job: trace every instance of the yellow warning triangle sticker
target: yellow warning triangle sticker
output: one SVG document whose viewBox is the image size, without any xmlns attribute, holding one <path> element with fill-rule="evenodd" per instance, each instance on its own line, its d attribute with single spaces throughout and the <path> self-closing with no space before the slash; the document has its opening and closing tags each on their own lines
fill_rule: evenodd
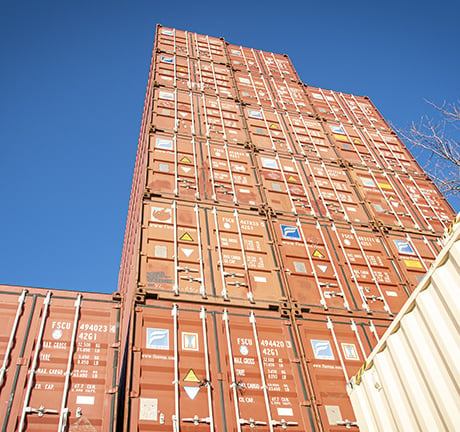
<svg viewBox="0 0 460 432">
<path fill-rule="evenodd" d="M 362 143 L 360 139 L 353 139 L 353 143 L 356 144 L 361 144 Z"/>
<path fill-rule="evenodd" d="M 183 380 L 185 382 L 189 382 L 200 383 L 201 381 L 197 376 L 193 369 L 190 369 L 187 373 Z"/>
<path fill-rule="evenodd" d="M 325 257 L 320 251 L 316 249 L 313 253 L 312 256 L 318 258 L 323 258 Z"/>
<path fill-rule="evenodd" d="M 188 157 L 184 156 L 180 161 L 180 162 L 185 163 L 192 163 L 192 162 Z"/>
<path fill-rule="evenodd" d="M 192 242 L 194 241 L 190 234 L 186 232 L 186 233 L 183 234 L 180 238 L 180 240 L 184 241 L 188 241 Z"/>
<path fill-rule="evenodd" d="M 297 182 L 297 180 L 294 176 L 290 175 L 287 180 L 291 182 Z"/>
<path fill-rule="evenodd" d="M 271 124 L 270 127 L 272 129 L 274 129 L 278 128 L 276 124 Z"/>
</svg>

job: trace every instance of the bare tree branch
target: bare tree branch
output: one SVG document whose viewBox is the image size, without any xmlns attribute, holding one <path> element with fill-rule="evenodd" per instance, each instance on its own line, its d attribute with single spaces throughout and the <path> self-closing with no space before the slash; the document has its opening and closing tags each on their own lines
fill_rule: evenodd
<svg viewBox="0 0 460 432">
<path fill-rule="evenodd" d="M 440 106 L 430 101 L 425 101 L 438 111 L 441 116 L 440 120 L 436 121 L 429 117 L 425 116 L 417 123 L 413 122 L 407 130 L 397 129 L 400 135 L 412 151 L 421 150 L 427 161 L 424 168 L 443 193 L 453 195 L 460 194 L 460 142 L 454 139 L 449 128 L 460 129 L 460 101 L 450 104 L 444 103 Z"/>
</svg>

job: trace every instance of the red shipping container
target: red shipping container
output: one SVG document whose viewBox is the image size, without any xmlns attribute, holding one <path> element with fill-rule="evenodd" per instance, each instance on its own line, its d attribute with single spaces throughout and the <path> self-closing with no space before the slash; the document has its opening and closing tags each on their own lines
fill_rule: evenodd
<svg viewBox="0 0 460 432">
<path fill-rule="evenodd" d="M 293 145 L 295 152 L 310 159 L 322 159 L 326 161 L 332 161 L 337 162 L 338 156 L 334 148 L 326 137 L 321 123 L 307 115 L 284 112 L 282 113 L 288 132 L 293 140 Z"/>
<path fill-rule="evenodd" d="M 375 107 L 367 96 L 359 96 L 343 93 L 333 92 L 337 95 L 339 95 L 340 99 L 345 107 L 350 112 L 354 119 L 353 122 L 365 127 L 370 126 L 383 130 L 392 131 L 382 116 Z"/>
<path fill-rule="evenodd" d="M 128 391 L 129 396 L 125 411 L 124 431 L 163 431 L 180 430 L 184 432 L 193 431 L 271 431 L 285 429 L 294 432 L 317 431 L 308 401 L 307 388 L 302 378 L 298 355 L 295 346 L 290 320 L 280 317 L 279 312 L 260 312 L 247 309 L 228 309 L 187 304 L 177 304 L 147 301 L 145 305 L 136 305 L 133 314 L 134 322 L 131 346 Z"/>
<path fill-rule="evenodd" d="M 278 107 L 286 111 L 301 113 L 309 115 L 314 115 L 314 110 L 305 93 L 303 84 L 299 83 L 294 83 L 282 80 L 277 80 L 272 78 L 269 82 L 273 93 L 272 93 Z"/>
<path fill-rule="evenodd" d="M 165 86 L 182 90 L 202 91 L 208 94 L 234 98 L 236 97 L 236 91 L 234 87 L 231 70 L 226 66 L 207 61 L 160 52 L 156 54 L 155 65 L 155 83 Z"/>
<path fill-rule="evenodd" d="M 408 296 L 397 268 L 386 251 L 382 240 L 377 233 L 365 228 L 354 229 L 353 225 L 337 225 L 333 223 L 322 223 L 310 218 L 279 217 L 273 221 L 277 245 L 291 298 L 295 300 L 303 307 L 319 311 L 352 312 L 359 314 L 374 313 L 383 316 L 390 316 L 401 308 Z"/>
<path fill-rule="evenodd" d="M 442 246 L 440 239 L 437 237 L 393 231 L 388 231 L 383 237 L 388 248 L 391 252 L 402 271 L 408 281 L 412 291 L 416 288 L 418 284 L 422 279 L 441 250 Z"/>
<path fill-rule="evenodd" d="M 227 44 L 227 51 L 230 61 L 232 68 L 236 71 L 245 71 L 253 73 L 260 75 L 266 73 L 262 66 L 261 61 L 256 53 L 256 50 L 252 48 L 248 48 L 240 46 Z"/>
<path fill-rule="evenodd" d="M 141 252 L 140 275 L 140 285 L 147 291 L 160 298 L 171 298 L 193 301 L 224 302 L 249 305 L 254 302 L 263 307 L 279 303 L 285 296 L 267 222 L 262 216 L 244 211 L 200 205 L 190 205 L 177 201 L 154 200 L 145 204 Z"/>
<path fill-rule="evenodd" d="M 307 86 L 305 86 L 305 89 L 310 101 L 318 115 L 322 118 L 328 121 L 332 120 L 333 121 L 347 123 L 353 123 L 354 121 L 350 114 L 346 111 L 341 103 L 337 93 L 329 90 Z"/>
<path fill-rule="evenodd" d="M 308 370 L 315 394 L 315 403 L 318 407 L 322 424 L 322 430 L 329 432 L 343 432 L 358 427 L 352 407 L 346 391 L 346 385 L 349 379 L 355 374 L 392 321 L 360 319 L 319 315 L 312 315 L 296 319 L 296 324 L 300 334 L 300 338 Z"/>
<path fill-rule="evenodd" d="M 371 149 L 379 158 L 382 162 L 382 167 L 387 170 L 392 170 L 419 176 L 425 176 L 424 172 L 405 146 L 399 139 L 395 133 L 382 130 L 366 127 L 361 129 L 365 138 L 369 143 Z"/>
<path fill-rule="evenodd" d="M 225 43 L 221 39 L 205 35 L 159 26 L 158 25 L 157 30 L 156 44 L 157 49 L 168 53 L 179 54 L 223 64 L 227 64 L 227 59 L 225 47 Z"/>
<path fill-rule="evenodd" d="M 105 294 L 81 293 L 33 288 L 24 288 L 1 285 L 0 322 L 0 348 L 2 365 L 0 384 L 0 422 L 4 431 L 14 431 L 86 430 L 96 432 L 115 431 L 118 390 L 117 384 L 120 317 L 120 302 Z"/>
</svg>

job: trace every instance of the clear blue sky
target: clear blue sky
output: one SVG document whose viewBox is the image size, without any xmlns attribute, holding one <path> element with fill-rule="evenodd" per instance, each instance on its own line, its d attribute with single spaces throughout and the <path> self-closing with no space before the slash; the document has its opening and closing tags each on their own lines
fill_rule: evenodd
<svg viewBox="0 0 460 432">
<path fill-rule="evenodd" d="M 400 128 L 431 111 L 422 99 L 453 102 L 459 97 L 459 29 L 460 3 L 456 1 L 327 1 L 253 2 L 240 0 L 228 2 L 135 0 L 21 1 L 2 3 L 0 22 L 1 67 L 0 72 L 1 213 L 0 283 L 110 292 L 116 290 L 126 216 L 150 57 L 156 23 L 225 38 L 229 42 L 289 55 L 304 82 L 316 86 L 369 96 L 387 119 Z"/>
</svg>

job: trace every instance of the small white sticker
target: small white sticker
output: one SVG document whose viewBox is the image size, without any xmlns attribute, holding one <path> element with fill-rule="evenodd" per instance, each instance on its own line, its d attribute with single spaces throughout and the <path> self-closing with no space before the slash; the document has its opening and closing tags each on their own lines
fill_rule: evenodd
<svg viewBox="0 0 460 432">
<path fill-rule="evenodd" d="M 240 348 L 240 353 L 245 356 L 246 355 L 249 353 L 248 347 L 244 345 L 241 345 Z"/>
<path fill-rule="evenodd" d="M 162 258 L 167 258 L 168 255 L 167 248 L 166 246 L 156 245 L 155 244 L 154 253 L 155 257 Z"/>
<path fill-rule="evenodd" d="M 184 389 L 188 397 L 192 400 L 194 400 L 201 388 L 201 387 L 184 386 Z"/>
<path fill-rule="evenodd" d="M 293 416 L 293 409 L 291 408 L 277 408 L 278 417 L 279 416 Z"/>
<path fill-rule="evenodd" d="M 198 333 L 182 332 L 182 348 L 183 350 L 192 351 L 197 351 L 199 350 L 198 341 Z"/>
<path fill-rule="evenodd" d="M 312 93 L 312 96 L 316 99 L 321 99 L 319 100 L 323 99 L 322 95 L 317 93 Z"/>
<path fill-rule="evenodd" d="M 174 93 L 162 91 L 160 91 L 159 94 L 159 98 L 161 99 L 170 100 L 174 100 Z"/>
<path fill-rule="evenodd" d="M 393 297 L 397 297 L 398 296 L 397 292 L 393 291 L 386 291 L 387 296 Z"/>
<path fill-rule="evenodd" d="M 250 80 L 246 78 L 240 77 L 239 76 L 239 81 L 245 84 L 250 84 Z"/>
<path fill-rule="evenodd" d="M 252 110 L 248 110 L 248 113 L 249 117 L 250 117 L 258 119 L 262 119 L 262 113 L 260 111 Z"/>
<path fill-rule="evenodd" d="M 53 339 L 57 340 L 61 338 L 63 333 L 62 334 L 62 330 L 58 329 L 57 329 L 53 331 L 52 334 Z"/>
<path fill-rule="evenodd" d="M 95 397 L 93 396 L 85 396 L 79 395 L 78 397 L 77 395 L 76 401 L 77 405 L 94 405 L 95 399 Z"/>
<path fill-rule="evenodd" d="M 139 416 L 139 420 L 150 420 L 157 421 L 158 417 L 158 399 L 150 398 L 140 398 Z"/>
<path fill-rule="evenodd" d="M 240 187 L 239 192 L 242 193 L 247 193 L 245 194 L 250 193 L 250 190 L 246 189 L 241 189 Z"/>
<path fill-rule="evenodd" d="M 161 149 L 172 150 L 173 148 L 173 141 L 169 139 L 167 139 L 157 138 L 155 148 Z"/>
<path fill-rule="evenodd" d="M 224 228 L 228 229 L 232 228 L 231 227 L 230 223 L 226 222 L 223 224 Z"/>
<path fill-rule="evenodd" d="M 260 276 L 254 276 L 254 281 L 257 282 L 266 283 L 267 281 L 268 280 L 264 277 Z"/>
<path fill-rule="evenodd" d="M 173 35 L 173 31 L 172 30 L 164 29 L 162 31 L 163 36 L 164 35 L 172 36 Z"/>
<path fill-rule="evenodd" d="M 262 166 L 265 168 L 273 169 L 277 169 L 278 167 L 278 165 L 276 159 L 266 158 L 261 157 Z"/>
<path fill-rule="evenodd" d="M 161 56 L 161 62 L 169 64 L 174 64 L 174 58 L 163 56 Z"/>
<path fill-rule="evenodd" d="M 349 343 L 342 343 L 342 351 L 343 349 L 345 359 L 350 360 L 359 360 L 359 357 L 355 344 Z"/>
</svg>

